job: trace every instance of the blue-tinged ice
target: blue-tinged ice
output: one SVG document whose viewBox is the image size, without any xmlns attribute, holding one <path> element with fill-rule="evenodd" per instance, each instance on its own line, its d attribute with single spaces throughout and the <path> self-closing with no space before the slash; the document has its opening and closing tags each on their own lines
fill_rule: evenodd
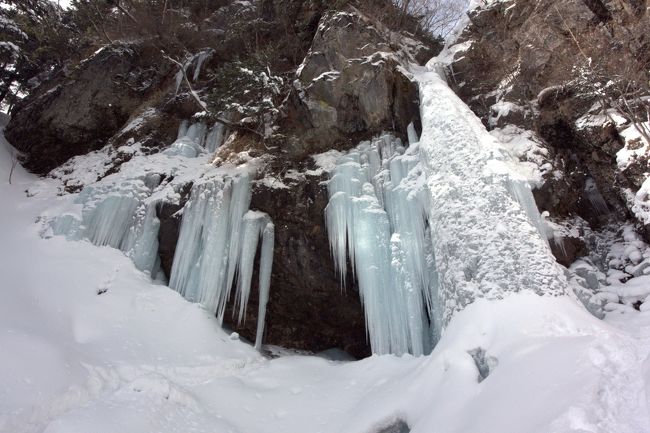
<svg viewBox="0 0 650 433">
<path fill-rule="evenodd" d="M 427 211 L 428 195 L 422 191 L 424 184 L 420 179 L 417 154 L 409 153 L 400 140 L 390 135 L 384 135 L 370 142 L 364 142 L 339 160 L 331 175 L 328 185 L 330 199 L 325 214 L 331 249 L 336 269 L 344 284 L 349 257 L 354 276 L 357 280 L 366 318 L 366 325 L 373 353 L 415 354 L 419 355 L 429 353 L 433 345 L 432 326 L 429 319 L 436 290 L 435 262 L 431 257 L 431 246 L 426 241 L 428 232 Z"/>
<path fill-rule="evenodd" d="M 217 122 L 210 128 L 202 121 L 191 123 L 184 119 L 180 124 L 176 140 L 163 152 L 168 155 L 173 156 L 179 155 L 190 158 L 194 158 L 205 152 L 213 152 L 223 144 L 227 132 L 225 126 L 221 123 Z"/>
<path fill-rule="evenodd" d="M 261 350 L 264 332 L 266 311 L 270 293 L 274 247 L 275 227 L 273 223 L 267 220 L 262 233 L 262 243 L 260 255 L 259 286 L 259 295 L 258 316 L 255 345 L 256 350 Z"/>
<path fill-rule="evenodd" d="M 566 294 L 567 283 L 562 271 L 556 263 L 547 244 L 544 226 L 528 183 L 518 172 L 516 162 L 485 129 L 480 121 L 435 73 L 421 74 L 422 137 L 418 136 L 413 124 L 407 127 L 409 147 L 405 149 L 400 140 L 388 134 L 360 144 L 338 160 L 328 183 L 329 201 L 325 214 L 330 246 L 336 269 L 344 285 L 349 260 L 364 308 L 368 335 L 374 353 L 413 354 L 417 355 L 429 353 L 454 313 L 479 298 L 499 299 L 511 292 L 530 290 L 540 294 Z"/>
<path fill-rule="evenodd" d="M 184 209 L 179 238 L 173 262 L 169 285 L 189 300 L 200 303 L 207 309 L 215 313 L 221 324 L 230 298 L 236 275 L 238 277 L 233 314 L 237 314 L 240 323 L 244 321 L 246 308 L 250 294 L 254 262 L 260 236 L 262 237 L 259 290 L 258 337 L 261 344 L 266 307 L 269 292 L 273 250 L 273 224 L 266 213 L 249 211 L 251 196 L 251 183 L 248 173 L 240 173 L 234 176 L 218 177 L 193 186 L 190 198 Z"/>
<path fill-rule="evenodd" d="M 407 135 L 408 137 L 409 145 L 414 145 L 419 142 L 419 138 L 417 133 L 413 122 L 412 122 L 408 125 L 407 130 Z"/>
<path fill-rule="evenodd" d="M 213 126 L 209 131 L 206 137 L 204 147 L 209 152 L 213 152 L 223 144 L 227 131 L 225 125 L 219 122 L 215 122 Z"/>
<path fill-rule="evenodd" d="M 149 174 L 134 179 L 124 180 L 118 183 L 104 182 L 85 187 L 74 202 L 81 207 L 80 216 L 66 214 L 55 218 L 51 224 L 54 235 L 63 235 L 72 240 L 87 239 L 95 245 L 112 247 L 124 251 L 134 262 L 137 268 L 155 277 L 159 268 L 158 247 L 158 232 L 160 224 L 156 214 L 156 203 L 147 201 L 153 190 L 160 184 L 160 176 L 156 174 Z"/>
</svg>

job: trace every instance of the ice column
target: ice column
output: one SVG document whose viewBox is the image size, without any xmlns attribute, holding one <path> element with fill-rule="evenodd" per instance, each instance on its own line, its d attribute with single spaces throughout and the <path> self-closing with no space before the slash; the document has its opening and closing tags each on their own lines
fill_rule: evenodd
<svg viewBox="0 0 650 433">
<path fill-rule="evenodd" d="M 396 354 L 411 353 L 417 355 L 428 353 L 433 345 L 432 324 L 429 319 L 433 313 L 437 289 L 427 216 L 428 196 L 421 181 L 415 129 L 411 126 L 408 131 L 412 147 L 405 150 L 400 140 L 390 135 L 385 135 L 371 142 L 365 142 L 339 159 L 328 184 L 329 200 L 325 215 L 331 249 L 336 269 L 344 285 L 348 257 L 353 265 L 353 274 L 357 281 L 366 319 L 366 325 L 372 350 L 377 354 L 392 353 Z"/>
<path fill-rule="evenodd" d="M 500 299 L 509 293 L 527 290 L 540 294 L 563 295 L 567 290 L 566 278 L 550 252 L 530 188 L 526 182 L 517 174 L 516 163 L 495 138 L 490 135 L 477 117 L 454 93 L 436 72 L 418 74 L 421 102 L 421 115 L 423 130 L 419 143 L 423 172 L 430 198 L 428 210 L 434 255 L 438 272 L 438 302 L 443 326 L 447 324 L 453 314 L 479 298 Z"/>
<path fill-rule="evenodd" d="M 189 300 L 200 303 L 217 315 L 221 323 L 231 295 L 231 290 L 237 276 L 237 286 L 233 314 L 238 313 L 239 323 L 245 320 L 245 312 L 250 293 L 254 262 L 260 236 L 262 240 L 260 259 L 258 329 L 256 347 L 261 347 L 266 308 L 270 287 L 271 269 L 273 257 L 274 227 L 267 213 L 248 211 L 251 198 L 251 187 L 249 175 L 243 173 L 233 177 L 220 177 L 193 186 L 190 199 L 183 210 L 183 216 L 176 253 L 174 257 L 169 285 Z"/>
</svg>

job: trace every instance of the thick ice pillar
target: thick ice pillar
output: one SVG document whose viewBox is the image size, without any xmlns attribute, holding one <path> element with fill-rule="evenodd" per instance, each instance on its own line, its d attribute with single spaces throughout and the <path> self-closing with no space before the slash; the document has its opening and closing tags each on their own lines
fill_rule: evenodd
<svg viewBox="0 0 650 433">
<path fill-rule="evenodd" d="M 431 72 L 420 75 L 421 114 L 423 130 L 419 143 L 423 170 L 430 195 L 429 215 L 434 255 L 438 272 L 438 281 L 443 326 L 449 321 L 453 314 L 478 298 L 499 299 L 509 293 L 530 290 L 540 294 L 561 295 L 566 293 L 567 282 L 562 271 L 553 258 L 544 236 L 539 229 L 539 218 L 530 189 L 517 174 L 515 161 L 486 130 L 481 122 L 436 73 Z"/>
<path fill-rule="evenodd" d="M 261 348 L 266 308 L 269 295 L 273 250 L 273 225 L 268 215 L 261 212 L 249 211 L 251 196 L 251 185 L 249 176 L 244 172 L 233 177 L 218 178 L 193 186 L 190 198 L 184 209 L 178 243 L 171 271 L 170 286 L 188 299 L 202 304 L 208 310 L 214 312 L 221 324 L 237 276 L 235 300 L 233 310 L 240 323 L 246 320 L 245 314 L 250 294 L 254 262 L 260 237 L 262 238 L 259 278 L 258 330 L 256 347 Z"/>
</svg>

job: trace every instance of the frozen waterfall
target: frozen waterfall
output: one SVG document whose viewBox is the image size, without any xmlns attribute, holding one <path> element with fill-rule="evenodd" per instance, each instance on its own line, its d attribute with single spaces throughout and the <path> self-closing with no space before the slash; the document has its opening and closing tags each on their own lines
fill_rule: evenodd
<svg viewBox="0 0 650 433">
<path fill-rule="evenodd" d="M 423 130 L 420 145 L 423 172 L 426 176 L 431 203 L 429 215 L 432 229 L 433 249 L 439 276 L 439 295 L 444 324 L 448 322 L 453 314 L 478 298 L 500 299 L 509 293 L 530 290 L 538 294 L 553 295 L 566 295 L 568 285 L 564 273 L 551 253 L 529 185 L 518 172 L 517 163 L 487 131 L 479 119 L 455 94 L 436 72 L 428 72 L 419 76 Z"/>
<path fill-rule="evenodd" d="M 180 232 L 168 285 L 189 300 L 200 303 L 215 314 L 222 324 L 227 304 L 232 303 L 233 315 L 240 324 L 246 319 L 246 308 L 250 297 L 256 254 L 260 250 L 258 282 L 259 293 L 256 348 L 261 348 L 267 304 L 269 297 L 274 244 L 274 226 L 268 214 L 249 210 L 251 198 L 251 168 L 223 168 L 210 166 L 208 153 L 217 149 L 223 141 L 225 134 L 224 125 L 217 123 L 210 129 L 204 122 L 181 122 L 176 140 L 172 145 L 159 154 L 147 157 L 136 157 L 124 164 L 120 171 L 85 187 L 76 197 L 69 211 L 53 219 L 50 224 L 54 235 L 64 235 L 71 240 L 87 239 L 95 245 L 108 246 L 122 250 L 131 258 L 137 268 L 150 274 L 152 278 L 165 279 L 160 267 L 158 234 L 160 226 L 158 211 L 166 196 L 178 197 L 184 183 L 170 184 L 168 179 L 173 179 L 184 170 L 200 169 L 187 179 L 202 178 L 193 184 L 190 197 L 182 210 Z M 231 290 L 235 286 L 237 291 L 231 303 Z"/>
<path fill-rule="evenodd" d="M 84 188 L 74 202 L 81 207 L 80 216 L 72 214 L 65 214 L 55 218 L 51 225 L 54 235 L 66 235 L 69 240 L 87 239 L 96 245 L 113 247 L 124 251 L 134 262 L 137 268 L 150 274 L 152 278 L 156 278 L 160 263 L 158 255 L 158 231 L 160 222 L 156 214 L 157 202 L 148 200 L 153 191 L 160 184 L 161 176 L 156 174 L 149 174 L 141 177 L 114 183 L 109 182 L 99 183 Z"/>
<path fill-rule="evenodd" d="M 266 306 L 269 295 L 274 242 L 274 226 L 266 213 L 249 211 L 251 196 L 250 178 L 245 172 L 234 177 L 220 177 L 193 187 L 190 198 L 184 209 L 179 238 L 170 276 L 170 287 L 176 290 L 187 299 L 200 303 L 217 315 L 222 323 L 236 275 L 237 279 L 234 311 L 240 323 L 245 319 L 245 311 L 250 293 L 254 262 L 260 237 L 262 238 L 259 271 L 259 303 L 256 347 L 261 348 Z"/>
<path fill-rule="evenodd" d="M 371 142 L 364 142 L 339 160 L 328 184 L 330 198 L 325 214 L 330 243 L 337 270 L 345 284 L 347 257 L 354 263 L 352 271 L 357 280 L 366 318 L 366 323 L 372 349 L 376 353 L 411 353 L 419 355 L 430 352 L 439 331 L 437 323 L 428 319 L 435 316 L 437 280 L 431 246 L 427 210 L 428 198 L 419 168 L 417 137 L 414 130 L 410 133 L 411 145 L 406 151 L 400 140 L 390 135 L 385 135 Z"/>
<path fill-rule="evenodd" d="M 182 121 L 179 127 L 177 138 L 172 145 L 163 152 L 166 154 L 172 156 L 178 155 L 193 158 L 204 152 L 213 152 L 223 143 L 226 133 L 226 127 L 221 123 L 217 122 L 210 128 L 202 121 L 193 123 L 190 125 L 188 121 Z"/>
<path fill-rule="evenodd" d="M 419 355 L 430 351 L 453 314 L 478 298 L 499 299 L 512 292 L 530 290 L 540 294 L 562 295 L 566 293 L 567 282 L 549 249 L 541 219 L 527 181 L 517 173 L 516 162 L 486 130 L 480 121 L 435 72 L 426 72 L 419 75 L 423 132 L 419 140 L 412 124 L 408 129 L 409 147 L 405 149 L 399 139 L 386 135 L 360 145 L 339 159 L 328 183 L 329 201 L 325 214 L 331 249 L 336 268 L 344 285 L 349 258 L 364 308 L 368 335 L 374 353 L 410 353 Z"/>
</svg>

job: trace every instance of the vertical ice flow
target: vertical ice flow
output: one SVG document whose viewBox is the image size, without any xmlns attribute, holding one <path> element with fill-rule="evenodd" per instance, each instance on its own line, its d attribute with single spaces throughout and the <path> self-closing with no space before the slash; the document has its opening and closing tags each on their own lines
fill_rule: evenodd
<svg viewBox="0 0 650 433">
<path fill-rule="evenodd" d="M 184 156 L 190 158 L 194 158 L 205 152 L 213 152 L 223 144 L 227 131 L 223 123 L 215 122 L 212 127 L 208 128 L 206 124 L 201 121 L 190 123 L 186 120 L 182 120 L 180 124 L 176 140 L 171 144 L 169 148 L 165 149 L 164 153 L 171 156 Z"/>
<path fill-rule="evenodd" d="M 430 201 L 428 208 L 434 256 L 438 273 L 438 307 L 442 326 L 446 325 L 454 314 L 479 298 L 500 299 L 509 293 L 529 290 L 541 295 L 562 295 L 567 293 L 567 282 L 563 272 L 553 257 L 546 240 L 540 217 L 529 185 L 517 172 L 516 163 L 496 139 L 488 133 L 478 117 L 457 97 L 437 72 L 424 72 L 419 75 L 421 105 L 422 135 L 419 142 L 421 165 Z"/>
<path fill-rule="evenodd" d="M 357 281 L 366 319 L 366 325 L 373 353 L 415 354 L 420 355 L 429 352 L 433 344 L 428 317 L 436 290 L 434 261 L 430 259 L 430 244 L 425 243 L 428 226 L 426 210 L 427 195 L 418 191 L 423 187 L 419 177 L 417 154 L 406 150 L 399 139 L 389 135 L 384 135 L 370 142 L 364 142 L 339 160 L 331 175 L 328 185 L 330 199 L 325 211 L 326 224 L 335 266 L 344 284 L 347 271 L 347 259 L 351 260 L 353 274 Z M 414 130 L 410 133 L 413 149 L 417 148 L 417 136 Z"/>
<path fill-rule="evenodd" d="M 421 102 L 422 136 L 418 137 L 413 123 L 407 129 L 409 147 L 405 149 L 399 139 L 386 134 L 370 142 L 364 142 L 338 160 L 328 182 L 329 200 L 325 216 L 331 250 L 336 269 L 345 285 L 349 258 L 365 312 L 368 336 L 374 353 L 422 354 L 430 351 L 453 314 L 478 298 L 499 299 L 509 292 L 528 290 L 541 294 L 560 295 L 566 293 L 566 280 L 549 250 L 543 225 L 529 185 L 517 172 L 515 161 L 485 129 L 480 121 L 434 71 L 419 74 Z"/>
<path fill-rule="evenodd" d="M 268 215 L 261 212 L 249 211 L 251 196 L 251 186 L 249 174 L 242 173 L 232 177 L 216 178 L 210 181 L 193 186 L 190 198 L 184 209 L 177 249 L 174 257 L 169 285 L 188 299 L 202 304 L 210 311 L 214 312 L 221 324 L 228 303 L 231 298 L 231 290 L 237 276 L 235 299 L 233 311 L 240 323 L 244 321 L 250 293 L 254 262 L 260 237 L 262 241 L 260 257 L 258 331 L 257 338 L 261 346 L 267 300 L 270 287 L 271 268 L 273 257 L 273 226 Z"/>
</svg>

